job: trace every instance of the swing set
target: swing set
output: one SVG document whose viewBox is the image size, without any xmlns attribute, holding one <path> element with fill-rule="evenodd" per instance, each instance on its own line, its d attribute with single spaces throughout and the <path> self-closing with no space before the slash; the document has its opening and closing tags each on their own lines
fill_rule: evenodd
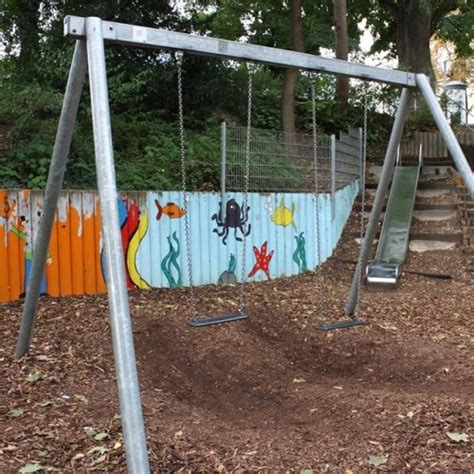
<svg viewBox="0 0 474 474">
<path fill-rule="evenodd" d="M 361 245 L 359 257 L 345 311 L 351 319 L 336 323 L 322 324 L 319 328 L 323 330 L 337 329 L 362 324 L 354 315 L 359 299 L 362 270 L 366 268 L 370 251 L 389 186 L 396 158 L 396 152 L 406 119 L 412 92 L 417 89 L 421 92 L 429 108 L 471 197 L 474 198 L 474 175 L 445 117 L 426 75 L 380 68 L 291 51 L 120 23 L 103 21 L 99 18 L 68 16 L 63 23 L 65 36 L 75 39 L 76 43 L 67 84 L 47 181 L 42 218 L 39 227 L 16 351 L 17 358 L 29 351 L 45 262 L 55 215 L 86 72 L 89 76 L 95 153 L 103 239 L 108 279 L 107 286 L 116 371 L 127 462 L 129 472 L 142 474 L 150 472 L 142 412 L 120 233 L 107 82 L 104 42 L 178 52 L 178 86 L 181 91 L 182 81 L 179 56 L 185 53 L 298 69 L 312 74 L 319 73 L 345 76 L 390 84 L 403 89 L 388 145 L 374 202 L 365 233 L 361 225 Z M 245 319 L 244 305 L 245 255 L 246 246 L 244 237 L 239 309 L 236 313 L 210 318 L 198 318 L 192 283 L 192 267 L 189 250 L 187 254 L 192 310 L 191 326 L 197 327 Z M 249 69 L 244 197 L 244 213 L 248 200 L 253 65 Z M 182 93 L 179 98 L 181 167 L 185 209 L 188 210 L 189 200 L 186 183 Z M 315 167 L 314 192 L 318 191 L 315 89 L 313 80 L 311 84 L 312 99 L 313 145 Z M 367 116 L 365 108 L 363 157 L 366 153 Z M 190 236 L 189 221 L 185 220 L 186 241 L 188 249 Z M 318 288 L 322 295 L 322 278 L 318 277 Z M 316 226 L 319 227 L 319 211 L 316 205 Z M 362 198 L 365 172 L 364 168 L 361 178 Z M 320 255 L 318 236 L 316 252 Z M 320 297 L 320 315 L 323 309 Z"/>
</svg>

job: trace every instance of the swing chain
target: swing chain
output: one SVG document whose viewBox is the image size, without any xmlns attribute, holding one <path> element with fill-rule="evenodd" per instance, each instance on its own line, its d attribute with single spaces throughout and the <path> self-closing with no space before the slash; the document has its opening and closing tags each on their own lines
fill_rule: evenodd
<svg viewBox="0 0 474 474">
<path fill-rule="evenodd" d="M 245 306 L 245 293 L 244 286 L 247 277 L 246 272 L 246 258 L 247 248 L 246 241 L 248 215 L 248 198 L 250 179 L 250 155 L 251 133 L 252 104 L 253 88 L 253 77 L 255 70 L 255 65 L 252 63 L 247 63 L 248 73 L 247 113 L 246 141 L 245 146 L 245 159 L 244 182 L 244 187 L 242 209 L 244 225 L 243 231 L 242 252 L 241 275 L 241 282 L 239 292 L 239 312 L 243 313 Z"/>
<path fill-rule="evenodd" d="M 320 318 L 324 319 L 323 311 L 324 301 L 323 287 L 324 289 L 323 277 L 321 269 L 321 246 L 319 197 L 320 187 L 320 173 L 318 169 L 319 162 L 318 143 L 317 133 L 318 129 L 317 124 L 316 99 L 316 85 L 317 73 L 310 73 L 311 96 L 312 106 L 312 127 L 313 149 L 314 183 L 315 214 L 316 254 L 316 263 L 319 267 L 317 271 L 317 275 L 316 279 L 317 285 L 317 292 L 319 296 L 318 303 L 318 313 Z"/>
<path fill-rule="evenodd" d="M 362 148 L 362 154 L 361 180 L 360 184 L 361 192 L 361 202 L 360 225 L 360 240 L 359 255 L 357 269 L 357 297 L 354 314 L 357 314 L 360 305 L 362 280 L 363 276 L 361 263 L 362 255 L 363 241 L 365 237 L 365 197 L 366 175 L 367 146 L 368 98 L 368 86 L 367 82 L 364 82 L 364 106 L 363 125 Z"/>
<path fill-rule="evenodd" d="M 184 122 L 182 80 L 182 73 L 183 51 L 177 51 L 175 55 L 177 63 L 178 83 L 178 104 L 179 126 L 179 136 L 180 156 L 182 187 L 185 215 L 184 213 L 185 240 L 187 263 L 187 267 L 192 318 L 194 321 L 197 317 L 196 302 L 196 298 L 194 290 L 190 235 L 189 210 L 190 195 L 187 186 L 186 161 L 185 149 Z"/>
</svg>

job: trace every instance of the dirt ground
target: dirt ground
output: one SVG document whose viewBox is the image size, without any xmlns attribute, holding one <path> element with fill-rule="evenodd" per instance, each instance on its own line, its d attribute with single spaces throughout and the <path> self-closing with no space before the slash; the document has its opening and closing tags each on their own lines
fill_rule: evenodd
<svg viewBox="0 0 474 474">
<path fill-rule="evenodd" d="M 185 324 L 189 314 L 186 289 L 131 292 L 130 299 L 150 459 L 154 472 L 189 470 L 226 472 L 277 470 L 356 473 L 377 469 L 394 472 L 471 472 L 474 468 L 472 441 L 474 437 L 473 375 L 474 343 L 472 325 L 474 295 L 460 250 L 411 254 L 406 269 L 450 273 L 453 280 L 438 280 L 405 273 L 398 292 L 363 293 L 359 314 L 368 324 L 354 329 L 327 333 L 313 329 L 319 321 L 316 276 L 312 274 L 248 285 L 248 321 L 204 329 L 192 329 Z M 22 306 L 21 301 L 0 306 L 0 473 L 16 472 L 25 464 L 63 472 L 126 471 L 118 407 L 106 296 L 42 299 L 31 353 L 19 362 L 13 356 Z M 341 317 L 351 278 L 357 245 L 346 239 L 323 267 L 324 313 L 329 321 Z M 235 287 L 210 286 L 196 289 L 202 314 L 217 314 L 234 308 L 239 295 Z"/>
</svg>

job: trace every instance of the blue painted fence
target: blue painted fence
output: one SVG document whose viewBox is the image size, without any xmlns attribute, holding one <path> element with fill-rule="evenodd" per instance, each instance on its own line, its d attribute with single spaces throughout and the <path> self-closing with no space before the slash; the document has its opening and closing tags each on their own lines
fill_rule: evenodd
<svg viewBox="0 0 474 474">
<path fill-rule="evenodd" d="M 220 195 L 212 193 L 191 193 L 189 207 L 192 264 L 194 285 L 198 285 L 230 281 L 241 281 L 242 243 L 243 232 L 248 231 L 246 256 L 248 281 L 294 275 L 317 266 L 315 196 L 310 194 L 292 193 L 248 194 L 248 222 L 242 222 L 243 213 L 240 208 L 243 198 L 242 193 L 227 193 L 227 215 L 224 222 L 220 222 Z M 184 220 L 182 215 L 183 195 L 178 192 L 148 193 L 140 193 L 138 205 L 142 221 L 146 214 L 148 225 L 138 229 L 142 234 L 133 262 L 128 263 L 135 266 L 145 286 L 164 287 L 188 285 Z M 358 181 L 339 189 L 335 196 L 335 215 L 331 216 L 331 200 L 329 194 L 319 194 L 320 216 L 321 260 L 325 261 L 333 252 L 349 216 L 358 190 Z"/>
</svg>

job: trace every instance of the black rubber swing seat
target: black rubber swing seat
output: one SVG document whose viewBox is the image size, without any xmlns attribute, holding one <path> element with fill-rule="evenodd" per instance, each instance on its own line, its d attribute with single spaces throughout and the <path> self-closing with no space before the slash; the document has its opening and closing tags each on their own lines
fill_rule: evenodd
<svg viewBox="0 0 474 474">
<path fill-rule="evenodd" d="M 220 316 L 200 319 L 193 319 L 188 321 L 188 324 L 193 327 L 201 327 L 221 324 L 233 322 L 247 319 L 249 317 L 241 311 L 236 311 L 236 312 Z"/>
<path fill-rule="evenodd" d="M 357 319 L 351 319 L 349 320 L 342 321 L 331 323 L 323 323 L 319 325 L 316 326 L 317 329 L 324 331 L 329 331 L 339 329 L 344 329 L 362 325 L 366 324 L 363 320 Z"/>
</svg>

